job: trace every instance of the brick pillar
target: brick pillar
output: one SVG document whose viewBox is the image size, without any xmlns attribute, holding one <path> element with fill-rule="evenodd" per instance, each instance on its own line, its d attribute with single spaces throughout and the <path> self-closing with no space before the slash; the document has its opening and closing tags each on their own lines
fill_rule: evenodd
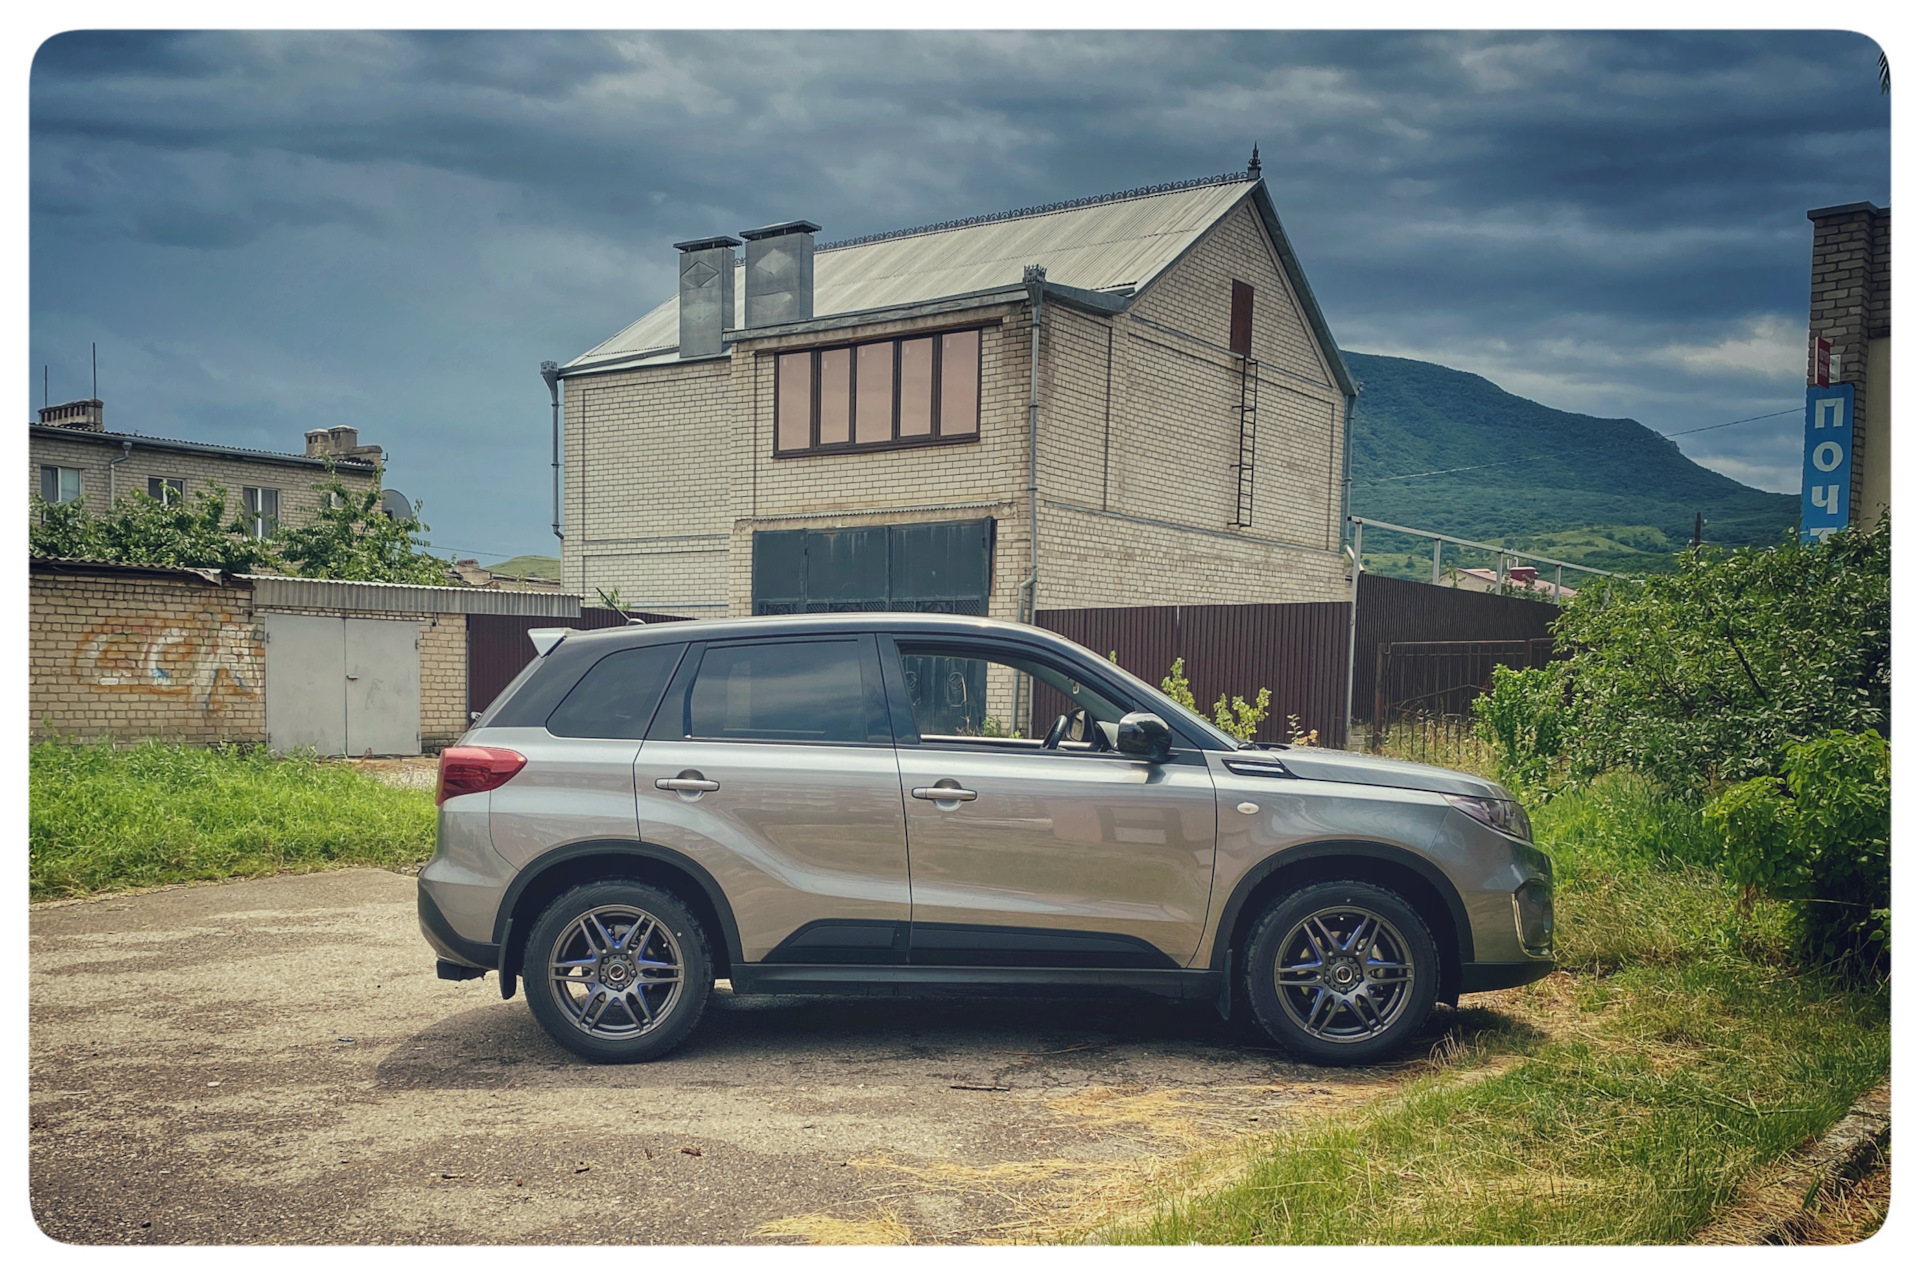
<svg viewBox="0 0 1920 1275">
<path fill-rule="evenodd" d="M 1862 508 L 1864 474 L 1875 465 L 1883 475 L 1889 460 L 1885 416 L 1890 404 L 1876 403 L 1869 389 L 1869 343 L 1888 337 L 1890 326 L 1889 281 L 1890 211 L 1866 202 L 1809 211 L 1813 232 L 1809 333 L 1832 342 L 1830 383 L 1854 386 L 1855 410 L 1849 497 L 1850 518 L 1857 522 L 1867 511 Z M 1809 340 L 1807 385 L 1814 385 L 1812 344 Z M 1873 485 L 1878 492 L 1887 489 L 1884 481 Z"/>
</svg>

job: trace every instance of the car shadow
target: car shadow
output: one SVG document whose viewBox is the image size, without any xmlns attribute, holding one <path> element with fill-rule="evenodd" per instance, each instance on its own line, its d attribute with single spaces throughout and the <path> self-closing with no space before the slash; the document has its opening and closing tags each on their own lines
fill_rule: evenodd
<svg viewBox="0 0 1920 1275">
<path fill-rule="evenodd" d="M 1222 1020 L 1210 1004 L 1147 998 L 905 998 L 740 996 L 718 991 L 698 1028 L 678 1049 L 644 1066 L 590 1065 L 552 1041 L 519 999 L 452 1015 L 396 1043 L 376 1069 L 376 1087 L 386 1090 L 645 1089 L 692 1085 L 830 1083 L 847 1076 L 935 1087 L 985 1087 L 1022 1081 L 1083 1082 L 1109 1072 L 1136 1076 L 1257 1071 L 1277 1078 L 1364 1074 L 1379 1077 L 1420 1069 L 1478 1036 L 1497 1035 L 1522 1047 L 1542 1034 L 1496 1009 L 1440 1007 L 1400 1056 L 1363 1069 L 1329 1069 L 1296 1062 L 1255 1028 Z"/>
</svg>

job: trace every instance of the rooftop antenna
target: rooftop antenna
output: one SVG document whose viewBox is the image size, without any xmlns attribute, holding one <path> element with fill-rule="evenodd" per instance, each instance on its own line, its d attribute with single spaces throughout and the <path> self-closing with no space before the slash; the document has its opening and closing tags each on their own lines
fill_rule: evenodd
<svg viewBox="0 0 1920 1275">
<path fill-rule="evenodd" d="M 50 376 L 49 369 L 49 365 L 43 364 L 43 408 L 50 406 L 49 388 L 48 390 Z"/>
<path fill-rule="evenodd" d="M 97 357 L 97 342 L 93 342 L 91 347 L 92 387 L 91 398 L 98 400 Z"/>
<path fill-rule="evenodd" d="M 1253 148 L 1252 155 L 1247 170 L 1247 176 L 1251 179 L 1258 179 L 1261 175 L 1261 165 L 1257 141 Z"/>
</svg>

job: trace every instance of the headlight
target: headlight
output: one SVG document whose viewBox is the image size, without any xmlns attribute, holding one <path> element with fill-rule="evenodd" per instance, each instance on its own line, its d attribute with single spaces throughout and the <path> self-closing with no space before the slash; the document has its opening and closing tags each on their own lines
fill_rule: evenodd
<svg viewBox="0 0 1920 1275">
<path fill-rule="evenodd" d="M 1449 794 L 1444 797 L 1452 806 L 1487 826 L 1512 837 L 1530 842 L 1532 838 L 1530 822 L 1523 808 L 1516 801 Z"/>
</svg>

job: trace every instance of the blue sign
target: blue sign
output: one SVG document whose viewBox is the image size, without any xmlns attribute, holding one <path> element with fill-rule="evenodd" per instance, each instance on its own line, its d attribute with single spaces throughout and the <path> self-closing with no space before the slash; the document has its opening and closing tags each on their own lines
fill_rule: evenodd
<svg viewBox="0 0 1920 1275">
<path fill-rule="evenodd" d="M 1822 539 L 1848 524 L 1854 411 L 1854 385 L 1844 383 L 1825 387 L 1807 387 L 1801 526 L 1803 541 Z"/>
</svg>

